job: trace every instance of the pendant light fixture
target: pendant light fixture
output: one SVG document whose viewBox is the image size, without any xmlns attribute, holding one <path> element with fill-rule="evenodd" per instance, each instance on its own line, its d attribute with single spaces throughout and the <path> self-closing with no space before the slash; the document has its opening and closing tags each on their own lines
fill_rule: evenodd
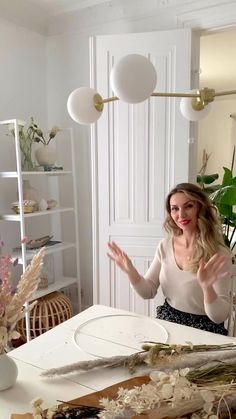
<svg viewBox="0 0 236 419">
<path fill-rule="evenodd" d="M 110 76 L 110 83 L 115 96 L 105 99 L 97 92 L 93 88 L 83 87 L 78 88 L 70 93 L 67 103 L 68 113 L 75 122 L 82 124 L 90 124 L 96 122 L 101 116 L 105 105 L 103 104 L 119 100 L 131 104 L 137 104 L 151 97 L 178 97 L 182 98 L 180 102 L 180 110 L 183 116 L 190 121 L 198 121 L 204 118 L 209 114 L 211 107 L 210 103 L 214 101 L 215 97 L 236 94 L 236 90 L 229 91 L 217 92 L 213 89 L 205 88 L 184 93 L 166 92 L 154 92 L 157 82 L 157 76 L 155 68 L 151 62 L 144 56 L 137 54 L 131 54 L 121 58 L 112 69 Z"/>
</svg>

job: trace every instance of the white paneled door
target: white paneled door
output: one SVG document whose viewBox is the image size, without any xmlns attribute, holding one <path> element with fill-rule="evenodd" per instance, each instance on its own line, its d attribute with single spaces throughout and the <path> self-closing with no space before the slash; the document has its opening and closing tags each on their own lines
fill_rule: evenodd
<svg viewBox="0 0 236 419">
<path fill-rule="evenodd" d="M 164 235 L 162 227 L 165 213 L 164 206 L 165 197 L 171 187 L 180 182 L 189 180 L 189 123 L 180 115 L 178 98 L 152 98 L 136 105 L 129 105 L 118 101 L 105 105 L 102 117 L 92 128 L 92 177 L 93 199 L 93 245 L 94 281 L 94 303 L 125 309 L 147 315 L 155 316 L 155 308 L 163 299 L 160 292 L 154 300 L 143 300 L 132 290 L 125 275 L 111 263 L 107 256 L 107 241 L 114 241 L 130 256 L 140 273 L 145 273 L 154 255 L 157 244 Z M 113 96 L 109 83 L 109 77 L 112 67 L 122 56 L 133 53 L 142 54 L 149 58 L 157 70 L 157 85 L 155 91 L 166 92 L 185 92 L 190 90 L 192 33 L 188 29 L 171 31 L 92 37 L 90 46 L 91 58 L 91 85 L 105 98 Z"/>
</svg>

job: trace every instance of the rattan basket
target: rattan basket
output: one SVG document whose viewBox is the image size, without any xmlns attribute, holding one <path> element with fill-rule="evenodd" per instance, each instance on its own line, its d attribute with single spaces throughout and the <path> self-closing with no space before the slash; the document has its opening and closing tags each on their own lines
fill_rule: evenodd
<svg viewBox="0 0 236 419">
<path fill-rule="evenodd" d="M 71 302 L 69 298 L 62 293 L 56 291 L 38 299 L 37 304 L 33 308 L 30 313 L 30 334 L 31 340 L 56 326 L 72 317 L 73 311 Z M 17 325 L 17 329 L 21 335 L 22 339 L 26 341 L 26 334 L 25 317 L 19 321 Z"/>
</svg>

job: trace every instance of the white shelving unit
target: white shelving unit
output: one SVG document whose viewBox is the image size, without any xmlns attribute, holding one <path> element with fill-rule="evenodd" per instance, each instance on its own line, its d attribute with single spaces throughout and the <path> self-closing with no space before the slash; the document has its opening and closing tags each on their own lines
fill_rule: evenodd
<svg viewBox="0 0 236 419">
<path fill-rule="evenodd" d="M 79 247 L 78 224 L 78 217 L 77 196 L 75 180 L 75 162 L 74 158 L 75 154 L 74 145 L 73 130 L 70 128 L 62 130 L 69 139 L 70 147 L 66 146 L 66 152 L 71 153 L 69 170 L 41 171 L 23 171 L 21 168 L 21 155 L 19 137 L 19 126 L 22 125 L 22 121 L 16 119 L 0 121 L 0 125 L 6 125 L 13 124 L 15 133 L 15 160 L 16 170 L 0 171 L 0 180 L 15 179 L 16 183 L 15 187 L 18 195 L 19 207 L 19 214 L 12 213 L 9 207 L 9 213 L 0 213 L 0 219 L 9 222 L 9 231 L 11 227 L 11 222 L 19 223 L 20 235 L 20 241 L 28 236 L 27 225 L 29 219 L 42 224 L 46 217 L 50 217 L 50 235 L 56 236 L 60 238 L 59 243 L 45 247 L 45 257 L 50 256 L 57 259 L 57 268 L 59 264 L 62 267 L 57 272 L 53 282 L 49 284 L 47 288 L 37 290 L 31 300 L 44 296 L 54 291 L 65 289 L 72 286 L 76 286 L 77 290 L 77 307 L 79 312 L 81 309 L 81 290 L 79 272 Z M 34 179 L 38 181 L 43 180 L 50 184 L 49 186 L 57 200 L 58 204 L 55 208 L 43 211 L 36 211 L 32 213 L 24 213 L 23 208 L 23 180 L 29 179 L 33 186 Z M 22 265 L 23 273 L 37 250 L 27 250 L 25 243 L 20 244 L 19 242 L 15 244 L 16 250 L 11 254 L 18 259 L 18 264 Z M 70 177 L 70 191 L 73 205 L 61 205 L 60 200 L 60 180 L 65 177 Z M 64 275 L 63 254 L 64 251 L 72 251 L 75 264 L 75 269 L 76 275 L 72 277 Z M 62 232 L 63 228 L 63 214 L 72 214 L 73 220 L 73 241 L 64 241 Z M 29 315 L 26 318 L 26 325 L 27 339 L 30 340 L 30 332 Z M 15 201 L 14 196 L 11 201 Z"/>
</svg>

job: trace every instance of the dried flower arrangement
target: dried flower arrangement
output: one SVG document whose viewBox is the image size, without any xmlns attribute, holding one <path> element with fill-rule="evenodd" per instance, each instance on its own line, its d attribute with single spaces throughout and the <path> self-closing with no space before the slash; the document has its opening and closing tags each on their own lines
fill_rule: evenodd
<svg viewBox="0 0 236 419">
<path fill-rule="evenodd" d="M 20 142 L 22 145 L 27 142 L 30 143 L 36 142 L 40 142 L 44 144 L 44 145 L 48 145 L 51 141 L 57 134 L 60 130 L 60 128 L 56 126 L 53 126 L 49 132 L 47 138 L 45 135 L 42 130 L 35 121 L 33 117 L 30 118 L 30 123 L 25 132 L 23 123 L 19 126 L 19 130 Z M 12 124 L 9 124 L 9 130 L 11 134 L 11 135 L 15 136 L 14 128 Z"/>
<path fill-rule="evenodd" d="M 135 414 L 137 415 L 150 412 L 148 417 L 161 419 L 166 417 L 179 418 L 183 416 L 190 415 L 189 417 L 193 419 L 219 419 L 221 412 L 221 402 L 224 401 L 228 408 L 228 412 L 230 415 L 230 408 L 226 398 L 235 393 L 236 387 L 236 383 L 224 384 L 219 385 L 217 382 L 214 384 L 208 382 L 206 373 L 204 381 L 200 386 L 191 381 L 189 375 L 189 368 L 179 370 L 175 370 L 167 373 L 154 371 L 150 375 L 151 381 L 147 384 L 129 389 L 120 388 L 116 399 L 110 400 L 107 398 L 100 399 L 100 403 L 105 409 L 101 411 L 100 418 L 105 419 L 118 418 L 126 416 L 131 418 Z M 193 377 L 199 370 L 192 370 Z M 236 402 L 236 399 L 234 402 L 234 410 Z"/>
<path fill-rule="evenodd" d="M 32 145 L 35 141 L 37 143 L 41 142 L 44 145 L 48 145 L 51 141 L 57 134 L 61 130 L 57 126 L 53 126 L 46 137 L 42 130 L 35 121 L 33 117 L 31 117 L 29 126 L 25 130 L 24 124 L 26 123 L 22 122 L 19 125 L 19 141 L 22 157 L 21 156 L 22 162 L 22 169 L 30 171 L 34 169 L 34 164 L 32 160 Z M 11 135 L 15 138 L 15 132 L 13 124 L 9 124 L 8 129 Z"/>
<path fill-rule="evenodd" d="M 34 419 L 44 419 L 83 418 L 87 417 L 104 419 L 137 418 L 161 419 L 166 417 L 171 418 L 207 419 L 232 418 L 236 417 L 236 365 L 232 368 L 232 364 L 222 363 L 216 363 L 214 367 L 208 367 L 204 365 L 199 369 L 191 369 L 187 368 L 162 372 L 153 369 L 148 377 L 140 377 L 123 382 L 117 391 L 115 397 L 111 387 L 104 390 L 106 397 L 97 396 L 97 398 L 92 397 L 91 399 L 93 406 L 88 406 L 83 403 L 80 405 L 80 399 L 69 402 L 62 402 L 62 405 L 55 406 L 45 411 L 42 408 L 42 399 L 37 399 L 32 402 Z M 131 380 L 135 380 L 135 384 L 129 385 Z M 85 395 L 81 398 L 85 401 Z M 90 394 L 87 399 L 89 402 Z"/>
<path fill-rule="evenodd" d="M 54 125 L 50 131 L 49 130 L 48 137 L 46 138 L 44 133 L 43 132 L 34 121 L 32 117 L 31 120 L 31 124 L 30 126 L 34 134 L 34 141 L 39 143 L 40 142 L 45 145 L 48 145 L 51 141 L 57 134 L 60 130 L 60 128 Z"/>
<path fill-rule="evenodd" d="M 14 260 L 10 255 L 0 255 L 0 354 L 3 354 L 7 345 L 12 339 L 16 339 L 20 337 L 20 334 L 15 330 L 17 322 L 23 317 L 25 316 L 26 312 L 32 309 L 36 302 L 29 304 L 27 308 L 23 306 L 27 303 L 32 295 L 37 289 L 40 279 L 40 273 L 43 262 L 44 251 L 43 247 L 33 258 L 31 262 L 27 267 L 25 271 L 22 275 L 16 287 L 13 286 L 11 282 L 12 266 L 17 265 L 17 260 Z"/>
<path fill-rule="evenodd" d="M 51 377 L 58 375 L 67 374 L 78 370 L 87 371 L 94 368 L 126 366 L 132 374 L 140 367 L 148 366 L 149 372 L 148 382 L 141 385 L 136 384 L 128 389 L 121 386 L 117 393 L 117 397 L 109 397 L 109 387 L 107 391 L 107 397 L 100 398 L 98 405 L 99 411 L 94 414 L 93 407 L 86 406 L 86 416 L 80 404 L 70 407 L 71 402 L 56 406 L 44 412 L 41 406 L 42 400 L 34 406 L 33 419 L 50 419 L 84 417 L 98 417 L 102 419 L 132 418 L 147 417 L 151 419 L 171 418 L 214 419 L 236 417 L 236 399 L 235 395 L 236 389 L 236 345 L 232 344 L 210 345 L 193 345 L 190 341 L 185 345 L 178 345 L 150 342 L 145 342 L 140 352 L 127 356 L 120 356 L 84 361 L 55 369 L 45 370 L 41 375 Z M 136 381 L 142 377 L 136 377 Z"/>
</svg>

